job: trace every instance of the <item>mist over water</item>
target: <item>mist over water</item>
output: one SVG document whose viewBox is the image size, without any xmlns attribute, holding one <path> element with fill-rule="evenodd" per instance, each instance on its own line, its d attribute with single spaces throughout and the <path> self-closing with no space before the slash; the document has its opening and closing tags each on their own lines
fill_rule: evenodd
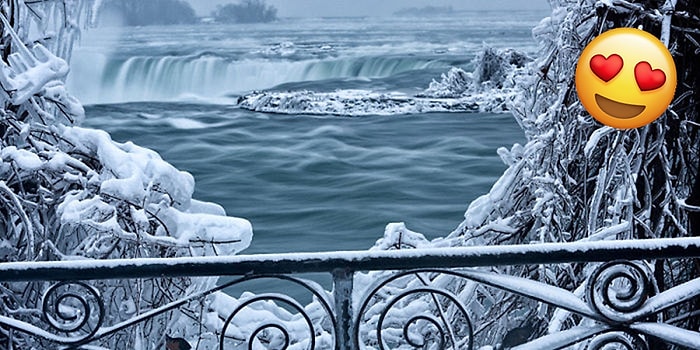
<svg viewBox="0 0 700 350">
<path fill-rule="evenodd" d="M 542 16 L 537 12 L 522 12 L 507 18 L 496 12 L 484 12 L 465 17 L 435 18 L 356 18 L 288 19 L 265 25 L 212 25 L 102 29 L 87 33 L 73 57 L 69 86 L 86 105 L 86 125 L 108 130 L 116 141 L 130 141 L 155 150 L 179 169 L 193 173 L 196 181 L 195 198 L 222 204 L 229 215 L 247 218 L 253 224 L 254 240 L 246 253 L 367 249 L 381 236 L 387 223 L 405 221 L 409 229 L 434 237 L 445 236 L 460 223 L 469 202 L 487 191 L 505 168 L 496 153 L 496 148 L 524 142 L 522 133 L 510 114 L 446 113 L 355 117 L 266 114 L 239 109 L 235 103 L 237 96 L 258 89 L 290 91 L 334 91 L 338 89 L 357 89 L 361 91 L 418 93 L 454 65 L 471 71 L 474 58 L 486 45 L 535 52 L 530 30 Z"/>
<path fill-rule="evenodd" d="M 447 18 L 294 18 L 268 24 L 128 27 L 122 28 L 105 27 L 87 32 L 73 57 L 68 84 L 71 91 L 85 103 L 104 103 L 175 100 L 195 97 L 209 99 L 256 90 L 273 88 L 279 84 L 314 81 L 330 83 L 316 88 L 324 90 L 333 89 L 335 83 L 350 80 L 369 80 L 361 87 L 377 90 L 378 84 L 388 89 L 423 89 L 434 78 L 453 65 L 471 70 L 472 58 L 486 46 L 534 51 L 530 28 L 543 16 L 538 12 L 517 12 L 515 17 L 504 18 L 502 12 L 476 12 Z M 394 80 L 398 75 L 409 72 L 418 73 L 415 81 Z"/>
</svg>

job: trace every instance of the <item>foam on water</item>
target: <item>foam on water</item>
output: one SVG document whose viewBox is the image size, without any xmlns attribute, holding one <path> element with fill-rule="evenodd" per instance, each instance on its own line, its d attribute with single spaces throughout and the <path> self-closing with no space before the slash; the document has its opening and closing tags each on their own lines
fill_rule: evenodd
<svg viewBox="0 0 700 350">
<path fill-rule="evenodd" d="M 177 129 L 188 130 L 201 129 L 209 127 L 209 125 L 192 119 L 186 118 L 171 118 L 167 120 L 170 125 Z"/>
</svg>

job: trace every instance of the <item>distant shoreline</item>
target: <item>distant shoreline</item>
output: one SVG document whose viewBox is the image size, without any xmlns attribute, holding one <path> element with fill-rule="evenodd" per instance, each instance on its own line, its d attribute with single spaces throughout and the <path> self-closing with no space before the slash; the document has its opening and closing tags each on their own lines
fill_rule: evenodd
<svg viewBox="0 0 700 350">
<path fill-rule="evenodd" d="M 266 25 L 293 20 L 313 19 L 326 20 L 337 20 L 348 19 L 359 20 L 371 18 L 414 18 L 418 17 L 429 18 L 453 18 L 463 16 L 470 16 L 481 13 L 491 13 L 504 12 L 501 10 L 456 10 L 451 13 L 440 13 L 424 15 L 397 14 L 369 16 L 355 16 L 351 15 L 343 16 L 320 16 L 316 17 L 306 16 L 288 16 L 280 17 L 275 21 L 271 22 L 249 23 L 221 23 L 215 21 L 209 16 L 198 17 L 198 22 L 187 24 L 153 24 L 144 26 L 169 26 L 198 25 Z M 507 11 L 510 13 L 542 13 L 542 18 L 550 16 L 552 11 L 540 9 L 515 9 Z M 132 27 L 144 27 L 138 26 L 116 25 L 108 24 L 106 25 L 98 25 L 97 28 Z"/>
</svg>

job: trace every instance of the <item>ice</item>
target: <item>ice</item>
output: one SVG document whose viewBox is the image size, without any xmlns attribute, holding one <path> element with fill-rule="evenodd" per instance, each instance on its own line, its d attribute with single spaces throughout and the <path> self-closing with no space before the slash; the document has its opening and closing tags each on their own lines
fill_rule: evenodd
<svg viewBox="0 0 700 350">
<path fill-rule="evenodd" d="M 678 0 L 665 0 L 664 4 L 660 10 L 663 14 L 662 26 L 661 27 L 660 41 L 667 47 L 669 46 L 671 28 L 672 14 L 675 9 Z"/>
<path fill-rule="evenodd" d="M 440 81 L 434 80 L 432 81 L 429 86 L 422 94 L 422 95 L 440 98 L 457 98 L 463 95 L 469 88 L 475 84 L 473 80 L 472 75 L 457 67 L 453 67 L 446 73 L 442 73 Z"/>
<path fill-rule="evenodd" d="M 13 53 L 8 56 L 9 66 L 3 66 L 0 75 L 0 80 L 5 88 L 13 92 L 11 99 L 12 103 L 16 105 L 24 103 L 32 96 L 38 93 L 47 86 L 53 80 L 64 81 L 69 69 L 66 62 L 52 53 L 41 44 L 35 44 L 32 48 L 30 53 L 26 53 L 29 51 L 17 37 L 15 44 L 21 45 L 22 51 Z M 10 26 L 5 17 L 0 15 L 0 18 L 5 26 Z"/>
<path fill-rule="evenodd" d="M 459 68 L 453 67 L 448 72 L 441 75 L 440 80 L 433 80 L 423 92 L 413 95 L 397 92 L 377 92 L 369 90 L 337 90 L 333 92 L 297 91 L 288 91 L 284 92 L 270 91 L 255 92 L 239 97 L 238 106 L 245 109 L 262 112 L 289 114 L 329 115 L 353 116 L 386 115 L 444 112 L 478 112 L 499 113 L 508 112 L 507 101 L 511 99 L 515 91 L 512 83 L 515 76 L 523 73 L 524 64 L 530 60 L 526 55 L 512 50 L 496 50 L 487 47 L 477 59 L 477 68 L 475 73 L 468 73 Z"/>
<path fill-rule="evenodd" d="M 487 220 L 496 210 L 495 206 L 504 196 L 508 194 L 511 186 L 522 169 L 523 164 L 519 163 L 507 169 L 501 177 L 496 182 L 489 193 L 481 196 L 471 202 L 464 215 L 465 219 L 462 225 L 463 227 L 474 228 L 478 227 L 484 224 Z M 503 221 L 502 217 L 499 221 Z"/>
<path fill-rule="evenodd" d="M 612 133 L 614 130 L 612 127 L 604 126 L 594 131 L 591 135 L 589 139 L 584 148 L 584 153 L 585 151 L 586 156 L 591 157 L 594 151 L 600 149 L 598 146 L 602 138 Z"/>
</svg>

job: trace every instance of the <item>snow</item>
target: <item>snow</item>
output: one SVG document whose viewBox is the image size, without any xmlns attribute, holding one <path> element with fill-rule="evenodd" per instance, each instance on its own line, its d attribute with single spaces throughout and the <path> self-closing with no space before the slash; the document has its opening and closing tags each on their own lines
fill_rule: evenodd
<svg viewBox="0 0 700 350">
<path fill-rule="evenodd" d="M 643 322 L 630 325 L 630 329 L 662 339 L 672 344 L 683 346 L 689 349 L 700 349 L 700 333 L 695 331 L 688 330 L 676 327 L 668 324 L 660 323 L 652 323 Z"/>
<path fill-rule="evenodd" d="M 128 142 L 123 144 L 114 142 L 108 134 L 102 131 L 76 127 L 62 127 L 62 133 L 65 139 L 80 147 L 81 152 L 94 155 L 104 166 L 100 174 L 94 173 L 86 166 L 61 153 L 49 159 L 50 167 L 56 169 L 70 168 L 69 164 L 87 173 L 91 182 L 99 185 L 98 196 L 85 193 L 71 194 L 58 207 L 58 213 L 64 225 L 89 223 L 93 227 L 117 234 L 121 237 L 135 239 L 134 234 L 125 232 L 116 221 L 116 213 L 110 202 L 121 200 L 136 206 L 132 213 L 137 226 L 142 227 L 140 237 L 155 243 L 183 247 L 196 246 L 199 253 L 232 254 L 240 251 L 249 245 L 252 238 L 252 225 L 245 219 L 223 216 L 224 212 L 220 206 L 198 202 L 193 207 L 191 199 L 194 188 L 194 178 L 188 173 L 180 171 L 164 161 L 157 153 Z M 165 225 L 154 235 L 145 233 L 153 216 Z"/>
<path fill-rule="evenodd" d="M 595 319 L 599 318 L 593 310 L 582 300 L 571 292 L 558 287 L 553 286 L 540 282 L 524 278 L 514 276 L 493 274 L 479 271 L 465 270 L 459 273 L 473 280 L 503 289 L 544 302 L 553 304 L 561 308 Z"/>
<path fill-rule="evenodd" d="M 24 62 L 19 55 L 13 54 L 9 56 L 10 65 L 27 69 L 27 70 L 15 76 L 11 88 L 17 90 L 12 100 L 13 103 L 18 104 L 24 103 L 31 96 L 37 94 L 40 90 L 47 86 L 50 81 L 55 80 L 63 80 L 68 72 L 68 65 L 62 60 L 52 54 L 45 48 L 42 45 L 38 44 L 33 47 L 34 55 L 39 58 L 39 61 L 33 62 Z"/>
<path fill-rule="evenodd" d="M 73 338 L 67 337 L 58 336 L 48 332 L 45 330 L 36 326 L 15 319 L 0 315 L 0 323 L 10 328 L 13 328 L 25 332 L 29 332 L 45 339 L 51 340 L 57 343 L 68 343 L 75 340 Z"/>
<path fill-rule="evenodd" d="M 3 162 L 3 166 L 7 163 L 13 162 L 18 168 L 27 170 L 32 171 L 40 169 L 43 165 L 42 161 L 37 154 L 28 151 L 23 149 L 18 149 L 14 146 L 10 146 L 0 149 L 0 156 Z"/>
<path fill-rule="evenodd" d="M 638 319 L 648 315 L 652 315 L 669 308 L 673 306 L 692 299 L 700 295 L 700 279 L 696 278 L 664 291 L 650 298 L 636 311 L 627 315 L 631 319 Z"/>
<path fill-rule="evenodd" d="M 387 224 L 383 237 L 377 241 L 370 251 L 388 251 L 394 248 L 400 249 L 404 247 L 415 248 L 427 248 L 431 246 L 431 242 L 426 239 L 422 234 L 412 231 L 406 228 L 405 223 L 401 222 L 399 223 L 391 223 Z"/>
<path fill-rule="evenodd" d="M 175 219 L 174 230 L 171 225 L 171 234 L 184 246 L 192 246 L 196 248 L 195 243 L 208 244 L 213 245 L 216 254 L 223 255 L 231 255 L 239 252 L 250 244 L 252 237 L 252 225 L 248 220 L 232 217 L 202 213 L 183 213 L 173 208 L 168 208 L 166 213 L 168 213 L 170 217 Z"/>
<path fill-rule="evenodd" d="M 511 350 L 530 350 L 553 349 L 561 349 L 568 345 L 574 344 L 609 329 L 605 326 L 599 325 L 594 327 L 580 326 L 576 326 L 568 329 L 544 336 L 528 343 L 511 348 Z"/>
<path fill-rule="evenodd" d="M 33 270 L 37 271 L 54 268 L 86 270 L 109 270 L 115 278 L 119 276 L 119 269 L 125 267 L 136 267 L 150 265 L 161 266 L 164 274 L 174 265 L 187 265 L 190 269 L 186 274 L 197 275 L 210 266 L 221 266 L 230 265 L 230 269 L 216 272 L 220 275 L 232 275 L 248 273 L 237 269 L 237 265 L 254 263 L 262 267 L 276 268 L 279 273 L 300 272 L 326 272 L 334 268 L 348 268 L 361 263 L 371 265 L 372 260 L 381 260 L 386 263 L 393 261 L 414 261 L 417 267 L 436 267 L 435 261 L 444 261 L 445 266 L 470 266 L 469 260 L 479 258 L 477 266 L 486 263 L 485 259 L 495 259 L 489 265 L 497 261 L 498 256 L 517 256 L 516 261 L 500 264 L 520 264 L 528 262 L 529 254 L 536 253 L 544 255 L 554 252 L 565 252 L 577 256 L 580 261 L 588 260 L 586 253 L 599 252 L 608 252 L 610 256 L 614 256 L 616 251 L 633 248 L 647 250 L 651 256 L 663 249 L 676 250 L 680 248 L 689 249 L 689 254 L 700 252 L 700 238 L 689 237 L 646 240 L 600 241 L 563 243 L 547 243 L 523 245 L 477 246 L 446 248 L 442 247 L 434 248 L 387 250 L 315 252 L 303 253 L 287 253 L 223 256 L 160 258 L 144 258 L 97 260 L 80 260 L 49 262 L 14 262 L 0 263 L 0 274 L 3 280 L 16 273 L 21 274 Z M 694 284 L 683 285 L 684 295 L 692 295 L 700 282 L 695 280 Z M 566 304 L 575 310 L 582 311 L 580 304 L 571 301 Z M 675 298 L 679 294 L 674 294 L 663 298 Z M 569 300 L 568 296 L 560 295 L 563 300 Z M 646 259 L 646 256 L 640 255 L 638 259 Z M 86 280 L 92 277 L 85 275 Z M 597 261 L 598 257 L 589 261 Z M 379 268 L 387 267 L 375 265 Z"/>
</svg>

